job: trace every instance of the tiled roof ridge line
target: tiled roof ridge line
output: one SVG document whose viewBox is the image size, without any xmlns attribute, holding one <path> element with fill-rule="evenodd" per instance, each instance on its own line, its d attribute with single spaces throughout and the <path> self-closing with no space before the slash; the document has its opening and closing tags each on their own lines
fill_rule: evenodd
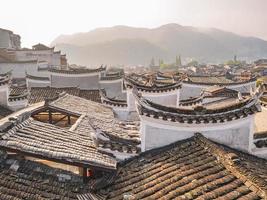
<svg viewBox="0 0 267 200">
<path fill-rule="evenodd" d="M 15 125 L 2 136 L 1 135 L 1 139 L 6 139 L 16 133 L 17 130 L 21 129 L 26 126 L 30 124 L 34 119 L 30 117 L 30 118 L 27 119 L 21 122 L 18 122 L 17 124 L 13 124 Z M 16 123 L 15 120 L 13 123 Z"/>
<path fill-rule="evenodd" d="M 261 96 L 261 92 L 259 92 L 247 99 L 239 101 L 239 103 L 235 105 L 228 106 L 228 111 L 225 111 L 225 108 L 223 108 L 217 109 L 212 111 L 215 113 L 211 113 L 197 114 L 194 116 L 217 116 L 223 114 L 229 114 L 234 113 L 239 111 L 243 111 L 252 107 L 255 106 L 257 110 L 253 112 L 259 112 L 261 108 L 260 109 L 259 97 Z M 189 112 L 190 113 L 176 113 L 182 116 L 185 116 L 192 115 L 192 112 L 196 112 L 187 109 L 181 108 L 175 108 L 161 105 L 151 101 L 145 98 L 141 95 L 139 94 L 137 90 L 133 90 L 133 93 L 135 98 L 140 106 L 148 110 L 148 111 L 151 110 L 159 113 L 166 114 L 173 114 L 172 111 L 166 110 L 161 110 L 164 109 L 169 108 L 173 110 L 175 110 L 175 112 L 180 111 L 178 112 L 183 111 Z"/>
<path fill-rule="evenodd" d="M 55 97 L 56 98 L 51 99 L 47 99 L 45 100 L 46 104 L 50 105 L 52 102 L 54 104 L 55 103 L 68 95 L 70 95 L 64 91 L 62 92 Z"/>
<path fill-rule="evenodd" d="M 210 153 L 214 156 L 215 156 L 218 161 L 219 162 L 228 170 L 235 176 L 239 179 L 251 190 L 261 197 L 265 199 L 267 199 L 267 181 L 266 181 L 260 177 L 244 166 L 242 164 L 239 159 L 238 155 L 235 155 L 237 154 L 231 152 L 227 152 L 226 150 L 210 140 L 206 138 L 200 133 L 196 133 L 194 139 L 196 142 L 204 148 Z"/>
<path fill-rule="evenodd" d="M 126 100 L 121 100 L 109 98 L 106 94 L 106 93 L 105 89 L 100 89 L 102 90 L 98 90 L 100 91 L 100 95 L 102 103 L 105 104 L 118 107 L 127 107 L 128 105 Z"/>
<path fill-rule="evenodd" d="M 70 128 L 69 131 L 75 131 L 80 123 L 86 116 L 86 114 L 82 114 Z"/>
</svg>

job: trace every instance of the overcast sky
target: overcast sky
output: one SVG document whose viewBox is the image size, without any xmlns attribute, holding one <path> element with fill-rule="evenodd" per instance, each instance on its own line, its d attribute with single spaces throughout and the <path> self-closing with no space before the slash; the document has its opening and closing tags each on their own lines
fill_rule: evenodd
<svg viewBox="0 0 267 200">
<path fill-rule="evenodd" d="M 1 0 L 0 25 L 1 28 L 9 29 L 22 36 L 22 46 L 30 46 L 39 42 L 48 44 L 60 34 L 70 34 L 78 32 L 86 32 L 98 27 L 104 27 L 118 25 L 125 25 L 139 27 L 146 27 L 153 28 L 168 23 L 177 23 L 182 25 L 206 27 L 213 27 L 237 33 L 242 35 L 259 37 L 263 39 L 267 40 L 267 0 Z"/>
</svg>

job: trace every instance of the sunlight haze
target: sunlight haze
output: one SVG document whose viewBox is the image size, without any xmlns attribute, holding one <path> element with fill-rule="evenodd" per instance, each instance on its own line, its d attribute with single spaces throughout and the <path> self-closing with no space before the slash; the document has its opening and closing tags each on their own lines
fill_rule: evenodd
<svg viewBox="0 0 267 200">
<path fill-rule="evenodd" d="M 62 34 L 71 34 L 79 32 L 86 32 L 99 27 L 108 27 L 118 25 L 153 28 L 168 23 L 175 23 L 187 26 L 206 27 L 212 27 L 228 31 L 247 36 L 255 36 L 267 40 L 267 30 L 266 26 L 267 18 L 267 14 L 266 9 L 267 5 L 267 1 L 263 0 L 200 0 L 137 0 L 133 1 L 127 0 L 70 0 L 66 1 L 60 0 L 48 0 L 44 1 L 36 0 L 28 0 L 24 1 L 18 0 L 1 1 L 1 7 L 10 9 L 3 9 L 0 13 L 0 27 L 11 30 L 22 36 L 22 46 L 30 46 L 36 43 L 41 42 L 49 45 L 56 37 Z"/>
</svg>

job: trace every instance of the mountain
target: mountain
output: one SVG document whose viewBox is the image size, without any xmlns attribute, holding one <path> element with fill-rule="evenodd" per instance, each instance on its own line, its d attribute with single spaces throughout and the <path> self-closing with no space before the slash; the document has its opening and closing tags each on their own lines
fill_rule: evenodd
<svg viewBox="0 0 267 200">
<path fill-rule="evenodd" d="M 174 62 L 176 55 L 181 55 L 184 60 L 192 58 L 206 62 L 219 62 L 232 59 L 235 54 L 240 59 L 253 60 L 267 56 L 267 41 L 252 37 L 246 37 L 212 28 L 202 28 L 183 26 L 176 24 L 167 24 L 154 29 L 142 28 L 137 28 L 125 26 L 116 26 L 108 28 L 99 28 L 86 33 L 79 33 L 71 35 L 61 35 L 50 44 L 68 55 L 70 63 L 74 63 L 86 65 L 111 64 L 148 64 L 153 56 L 155 60 L 162 59 L 167 62 Z"/>
</svg>

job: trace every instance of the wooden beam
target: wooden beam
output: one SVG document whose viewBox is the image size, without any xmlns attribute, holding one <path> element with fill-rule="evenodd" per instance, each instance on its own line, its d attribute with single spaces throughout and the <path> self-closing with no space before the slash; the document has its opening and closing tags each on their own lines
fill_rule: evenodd
<svg viewBox="0 0 267 200">
<path fill-rule="evenodd" d="M 38 154 L 27 152 L 26 152 L 22 150 L 15 149 L 8 147 L 0 146 L 0 149 L 4 150 L 8 152 L 16 153 L 23 156 L 28 156 L 44 160 L 52 161 L 55 162 L 69 165 L 73 166 L 91 168 L 89 169 L 96 170 L 97 170 L 109 172 L 116 171 L 116 166 L 115 168 L 110 166 L 99 166 L 98 164 L 94 163 L 88 163 L 90 162 L 84 163 L 75 161 L 71 161 L 68 159 L 62 159 L 49 157 Z"/>
<path fill-rule="evenodd" d="M 53 123 L 52 114 L 51 110 L 48 111 L 49 119 L 48 117 L 49 123 L 50 124 L 52 124 Z"/>
<path fill-rule="evenodd" d="M 68 117 L 68 125 L 71 125 L 71 118 L 69 114 Z"/>
<path fill-rule="evenodd" d="M 66 118 L 67 116 L 66 115 L 61 118 L 53 122 L 52 124 L 54 124 L 54 125 Z"/>
</svg>

